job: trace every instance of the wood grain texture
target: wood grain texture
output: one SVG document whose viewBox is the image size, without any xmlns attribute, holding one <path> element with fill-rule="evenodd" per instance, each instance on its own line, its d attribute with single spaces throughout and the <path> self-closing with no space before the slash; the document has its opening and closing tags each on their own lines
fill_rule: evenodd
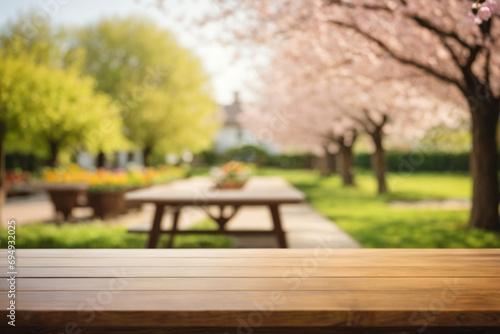
<svg viewBox="0 0 500 334">
<path fill-rule="evenodd" d="M 441 333 L 500 332 L 500 250 L 386 250 L 356 249 L 284 250 L 280 249 L 234 250 L 29 250 L 16 251 L 18 267 L 16 302 L 18 306 L 18 324 L 26 334 L 33 330 L 58 333 L 71 322 L 91 333 L 155 333 L 225 333 L 286 333 L 356 333 L 359 328 L 369 333 L 416 332 L 425 325 L 427 334 L 439 327 Z M 0 280 L 1 297 L 0 316 L 5 317 L 7 279 Z M 2 266 L 0 273 L 5 276 L 8 268 Z M 0 256 L 8 254 L 2 249 Z"/>
<path fill-rule="evenodd" d="M 341 249 L 320 248 L 316 249 L 220 249 L 173 249 L 169 250 L 157 249 L 152 250 L 146 249 L 17 249 L 16 254 L 21 258 L 67 257 L 71 258 L 82 257 L 97 257 L 142 258 L 161 257 L 172 258 L 176 257 L 185 258 L 228 258 L 260 258 L 264 257 L 279 258 L 338 257 L 356 258 L 360 257 L 365 258 L 371 257 L 380 258 L 385 257 L 389 259 L 400 258 L 419 259 L 426 260 L 444 257 L 449 260 L 461 260 L 479 257 L 489 257 L 493 261 L 499 261 L 499 249 L 493 249 Z M 0 248 L 0 256 L 7 256 L 7 250 Z"/>
<path fill-rule="evenodd" d="M 374 311 L 393 311 L 438 310 L 445 309 L 449 311 L 497 311 L 500 304 L 500 292 L 495 292 L 483 290 L 462 291 L 457 295 L 449 291 L 443 294 L 439 291 L 412 290 L 358 291 L 292 291 L 283 289 L 270 291 L 159 291 L 127 291 L 119 289 L 122 283 L 117 281 L 110 290 L 101 291 L 24 291 L 16 297 L 23 309 L 28 310 L 48 310 L 69 311 L 74 310 L 75 306 L 81 304 L 80 310 L 92 310 L 94 305 L 87 300 L 95 300 L 95 304 L 102 304 L 103 310 L 116 311 L 132 311 L 136 310 L 168 312 L 183 311 L 203 311 L 208 309 L 216 312 L 247 311 L 258 311 L 257 305 L 261 303 L 273 306 L 274 312 L 283 311 L 346 311 L 357 308 Z"/>
<path fill-rule="evenodd" d="M 262 257 L 249 258 L 244 261 L 239 258 L 170 258 L 166 257 L 162 258 L 118 258 L 96 257 L 79 258 L 77 262 L 70 258 L 29 258 L 19 257 L 16 264 L 20 267 L 102 267 L 120 266 L 129 267 L 146 267 L 155 266 L 178 267 L 198 267 L 203 266 L 226 267 L 246 266 L 251 267 L 290 267 L 298 265 L 302 267 L 375 267 L 379 266 L 386 267 L 390 266 L 403 267 L 416 267 L 421 266 L 442 267 L 445 259 L 441 258 L 428 258 L 423 261 L 420 257 L 398 258 L 392 258 L 389 263 L 385 257 L 359 258 L 354 259 L 346 257 L 326 258 L 306 258 L 302 259 L 290 258 L 280 258 Z M 498 266 L 500 275 L 500 260 L 492 259 L 488 257 L 463 258 L 459 262 L 451 261 L 446 266 L 451 268 L 465 266 L 475 266 L 479 265 L 490 266 Z"/>
<path fill-rule="evenodd" d="M 38 277 L 42 278 L 57 277 L 165 277 L 179 278 L 210 277 L 214 278 L 221 277 L 231 278 L 274 277 L 278 278 L 285 277 L 291 278 L 318 277 L 485 277 L 498 278 L 500 268 L 496 266 L 481 266 L 481 268 L 470 266 L 424 266 L 402 267 L 392 266 L 320 267 L 306 268 L 297 263 L 297 266 L 286 267 L 246 266 L 223 267 L 211 266 L 185 267 L 180 266 L 172 267 L 157 267 L 151 266 L 145 267 L 122 266 L 118 265 L 107 267 L 92 266 L 86 267 L 17 267 L 18 277 Z M 7 267 L 0 267 L 0 277 L 7 277 Z"/>
<path fill-rule="evenodd" d="M 500 278 L 410 278 L 402 277 L 396 278 L 392 277 L 374 278 L 370 277 L 364 278 L 313 278 L 290 280 L 286 278 L 192 278 L 143 278 L 135 277 L 126 281 L 126 285 L 120 289 L 126 291 L 268 291 L 288 289 L 294 291 L 374 291 L 378 290 L 389 291 L 406 291 L 411 287 L 412 291 L 429 290 L 442 290 L 449 286 L 455 286 L 467 291 L 491 291 L 492 287 L 500 286 Z M 67 291 L 108 290 L 114 282 L 108 278 L 19 278 L 16 283 L 19 291 Z M 8 290 L 7 280 L 0 280 L 0 290 Z"/>
<path fill-rule="evenodd" d="M 193 190 L 191 191 L 174 190 L 170 191 L 140 190 L 129 192 L 125 194 L 125 200 L 140 203 L 156 203 L 173 206 L 178 205 L 193 205 L 197 206 L 204 205 L 258 205 L 281 204 L 294 204 L 303 202 L 306 196 L 301 192 L 293 188 L 283 190 L 275 190 L 271 191 L 259 190 L 212 190 L 201 192 Z"/>
<path fill-rule="evenodd" d="M 85 327 L 76 327 L 76 329 L 81 329 L 82 333 L 103 334 L 178 334 L 239 334 L 243 333 L 262 334 L 349 334 L 399 334 L 403 333 L 414 334 L 498 334 L 498 328 L 490 327 L 427 327 L 424 331 L 421 327 L 402 327 L 396 328 L 392 327 L 362 328 L 340 327 L 254 327 L 248 330 L 244 327 L 167 327 L 163 326 L 159 327 L 125 327 L 121 326 L 111 327 L 106 327 L 102 326 L 89 329 Z M 48 328 L 44 327 L 25 327 L 13 329 L 6 327 L 0 327 L 0 332 L 7 334 L 11 333 L 36 334 L 49 334 L 60 333 L 61 329 L 57 327 Z"/>
</svg>

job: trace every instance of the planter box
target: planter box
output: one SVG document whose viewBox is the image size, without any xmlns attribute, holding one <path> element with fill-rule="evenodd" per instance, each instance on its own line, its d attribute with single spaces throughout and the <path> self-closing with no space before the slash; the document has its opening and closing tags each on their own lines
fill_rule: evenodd
<svg viewBox="0 0 500 334">
<path fill-rule="evenodd" d="M 71 217 L 71 213 L 73 208 L 77 206 L 77 199 L 79 195 L 83 192 L 85 192 L 88 187 L 87 185 L 78 183 L 73 184 L 67 183 L 69 184 L 60 183 L 62 184 L 53 183 L 55 184 L 38 184 L 31 187 L 34 189 L 42 189 L 46 191 L 49 195 L 54 206 L 56 213 L 62 213 L 64 220 L 68 221 Z"/>
<path fill-rule="evenodd" d="M 106 219 L 115 217 L 125 212 L 126 209 L 124 195 L 125 191 L 95 192 L 89 191 L 87 196 L 88 200 L 88 204 L 94 211 L 94 215 L 104 220 Z"/>
</svg>

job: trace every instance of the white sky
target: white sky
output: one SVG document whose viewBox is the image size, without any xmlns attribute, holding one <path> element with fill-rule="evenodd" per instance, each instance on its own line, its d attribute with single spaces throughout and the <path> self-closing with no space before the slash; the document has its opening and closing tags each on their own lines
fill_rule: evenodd
<svg viewBox="0 0 500 334">
<path fill-rule="evenodd" d="M 208 42 L 207 38 L 202 39 L 198 36 L 201 28 L 209 40 L 214 40 L 224 27 L 215 25 L 204 29 L 194 25 L 188 26 L 180 23 L 174 18 L 181 15 L 196 16 L 210 9 L 206 0 L 164 1 L 163 11 L 155 6 L 156 0 L 144 0 L 140 1 L 128 0 L 0 0 L 0 25 L 4 26 L 7 21 L 16 19 L 19 15 L 32 10 L 51 13 L 52 23 L 58 25 L 85 25 L 106 17 L 139 15 L 152 18 L 160 27 L 168 29 L 175 33 L 180 43 L 194 52 L 202 61 L 206 70 L 211 77 L 214 94 L 217 102 L 226 104 L 232 102 L 234 91 L 240 91 L 243 100 L 251 98 L 245 88 L 245 83 L 255 80 L 255 75 L 250 59 L 235 59 L 234 54 L 238 51 L 233 47 L 220 45 L 215 42 Z"/>
</svg>

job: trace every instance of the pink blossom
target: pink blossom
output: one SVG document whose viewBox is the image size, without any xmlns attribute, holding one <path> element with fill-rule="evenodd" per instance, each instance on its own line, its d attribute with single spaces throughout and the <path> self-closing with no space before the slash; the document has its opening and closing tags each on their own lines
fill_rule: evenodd
<svg viewBox="0 0 500 334">
<path fill-rule="evenodd" d="M 497 11 L 498 9 L 498 5 L 496 1 L 497 0 L 486 0 L 484 4 L 483 3 L 483 7 L 486 7 L 490 9 L 491 13 L 493 13 Z"/>
<path fill-rule="evenodd" d="M 489 7 L 482 6 L 478 11 L 477 15 L 480 19 L 485 21 L 489 19 L 491 17 L 492 13 Z"/>
<path fill-rule="evenodd" d="M 477 20 L 477 18 L 472 11 L 469 11 L 467 15 L 467 19 L 468 19 L 470 23 L 473 23 L 479 24 L 483 22 L 482 21 L 478 23 Z"/>
</svg>

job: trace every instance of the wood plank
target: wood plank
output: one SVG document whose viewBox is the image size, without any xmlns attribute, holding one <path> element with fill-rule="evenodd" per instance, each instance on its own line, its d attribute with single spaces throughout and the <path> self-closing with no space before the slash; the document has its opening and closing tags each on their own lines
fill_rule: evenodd
<svg viewBox="0 0 500 334">
<path fill-rule="evenodd" d="M 227 334 L 236 333 L 269 334 L 378 334 L 399 334 L 404 333 L 419 334 L 422 330 L 422 326 L 418 327 L 413 326 L 395 327 L 357 327 L 357 328 L 341 326 L 331 327 L 322 327 L 312 326 L 314 322 L 311 320 L 311 326 L 305 327 L 292 327 L 288 326 L 274 327 L 247 327 L 243 326 L 235 327 L 167 327 L 163 326 L 147 327 L 140 327 L 136 326 L 132 327 L 119 326 L 109 327 L 105 326 L 76 328 L 95 334 L 166 334 L 219 334 L 223 333 Z M 425 327 L 425 334 L 499 334 L 500 327 L 444 327 Z M 11 332 L 16 334 L 22 331 L 23 334 L 44 334 L 65 333 L 69 332 L 62 327 L 16 327 L 17 332 Z M 3 327 L 0 326 L 0 332 L 7 334 L 13 328 Z"/>
<path fill-rule="evenodd" d="M 500 292 L 480 291 L 461 291 L 457 296 L 450 292 L 444 300 L 440 291 L 282 291 L 243 291 L 236 293 L 229 291 L 134 291 L 111 290 L 104 291 L 25 291 L 17 296 L 19 303 L 19 310 L 59 310 L 74 311 L 77 307 L 81 310 L 95 310 L 96 305 L 104 310 L 129 311 L 143 310 L 148 311 L 160 310 L 165 311 L 228 311 L 232 310 L 249 311 L 258 310 L 256 305 L 268 301 L 274 304 L 274 311 L 309 311 L 320 310 L 325 311 L 352 310 L 375 311 L 421 311 L 429 310 L 452 311 L 491 311 L 500 312 Z"/>
<path fill-rule="evenodd" d="M 438 320 L 433 321 L 433 325 L 483 325 L 500 326 L 500 293 L 480 292 L 470 293 L 466 291 L 447 302 L 438 291 L 306 291 L 244 291 L 238 293 L 223 291 L 202 292 L 182 291 L 143 291 L 139 292 L 129 291 L 104 292 L 100 291 L 39 291 L 22 293 L 17 297 L 19 314 L 24 314 L 68 312 L 93 313 L 96 317 L 102 313 L 113 314 L 103 323 L 109 326 L 118 325 L 123 319 L 120 312 L 146 312 L 142 321 L 149 326 L 155 325 L 154 318 L 172 316 L 168 323 L 171 326 L 208 326 L 221 323 L 206 315 L 222 314 L 228 326 L 237 326 L 238 317 L 243 313 L 260 312 L 270 312 L 266 325 L 281 326 L 286 325 L 305 326 L 311 323 L 306 319 L 308 314 L 322 315 L 328 323 L 321 323 L 317 325 L 339 325 L 339 320 L 352 326 L 386 326 L 389 318 L 392 327 L 408 325 L 409 317 L 414 313 L 425 313 L 443 316 L 443 323 Z M 280 322 L 280 313 L 296 312 L 296 319 L 287 318 L 287 323 Z M 448 315 L 459 314 L 458 318 L 444 317 Z M 4 316 L 6 311 L 1 310 L 0 316 Z M 93 325 L 104 324 L 93 321 Z"/>
<path fill-rule="evenodd" d="M 368 257 L 368 256 L 396 258 L 407 257 L 411 256 L 416 257 L 436 257 L 445 256 L 457 259 L 468 257 L 487 256 L 496 257 L 500 257 L 500 249 L 340 249 L 322 248 L 320 246 L 316 249 L 17 249 L 16 254 L 20 257 L 37 257 L 41 258 L 50 257 L 138 257 L 144 258 L 147 257 L 184 257 L 204 258 L 237 257 L 247 258 L 260 257 L 298 258 L 311 257 Z M 7 256 L 7 249 L 0 249 L 0 256 Z"/>
<path fill-rule="evenodd" d="M 249 328 L 256 334 L 259 328 L 276 328 L 277 333 L 294 326 L 338 326 L 342 329 L 377 327 L 403 328 L 426 321 L 426 326 L 500 326 L 500 250 L 325 250 L 225 250 L 20 250 L 16 252 L 18 268 L 17 285 L 18 325 L 51 327 L 64 326 L 71 320 L 95 333 L 92 327 L 109 329 L 115 326 L 143 328 L 145 334 L 150 328 L 160 328 L 167 324 L 174 327 L 201 326 L 205 329 L 223 324 L 241 332 L 241 321 L 249 321 L 260 316 L 258 326 Z M 0 291 L 8 288 L 6 280 L 0 280 Z M 5 276 L 8 268 L 0 267 L 0 273 Z M 7 312 L 0 308 L 0 316 L 5 317 Z M 308 328 L 307 333 L 317 332 Z M 266 333 L 275 333 L 270 329 Z"/>
<path fill-rule="evenodd" d="M 451 267 L 458 266 L 472 266 L 476 268 L 483 266 L 498 266 L 500 276 L 500 255 L 498 258 L 484 257 L 480 257 L 466 258 L 453 261 L 444 262 L 442 258 L 392 258 L 389 262 L 386 257 L 368 258 L 350 258 L 346 257 L 328 258 L 306 258 L 302 259 L 288 258 L 250 258 L 242 262 L 240 258 L 125 258 L 110 258 L 102 257 L 80 258 L 76 261 L 72 258 L 31 258 L 17 257 L 17 267 L 98 267 L 103 266 L 107 267 L 112 266 L 142 267 L 155 266 L 175 266 L 179 267 L 216 266 L 230 267 L 234 266 L 285 267 L 299 266 L 304 268 L 323 267 L 343 267 L 348 266 L 352 267 L 359 266 L 363 267 L 390 266 L 406 267 L 427 266 Z"/>
<path fill-rule="evenodd" d="M 197 206 L 220 205 L 259 205 L 282 204 L 294 204 L 303 202 L 305 199 L 305 195 L 296 189 L 292 189 L 267 191 L 263 190 L 223 190 L 205 191 L 201 194 L 196 190 L 188 191 L 184 190 L 164 191 L 152 190 L 146 189 L 129 192 L 125 194 L 126 201 L 145 203 L 159 203 L 167 205 Z"/>
<path fill-rule="evenodd" d="M 336 268 L 318 267 L 305 270 L 298 267 L 293 268 L 283 267 L 248 267 L 242 266 L 234 267 L 136 267 L 115 266 L 109 267 L 35 267 L 17 268 L 17 277 L 38 277 L 42 278 L 53 277 L 174 277 L 237 277 L 328 277 L 495 277 L 499 278 L 499 266 L 466 267 L 422 267 L 418 266 L 401 268 L 389 266 L 343 267 Z M 0 267 L 0 277 L 7 277 L 7 267 Z"/>
<path fill-rule="evenodd" d="M 456 288 L 460 291 L 493 291 L 500 292 L 500 278 L 367 278 L 310 278 L 292 281 L 280 278 L 146 278 L 137 278 L 126 279 L 122 282 L 108 278 L 18 278 L 16 284 L 17 291 L 65 291 L 108 290 L 119 284 L 121 290 L 132 291 L 241 291 L 249 290 L 254 291 L 290 290 L 297 291 L 366 291 L 389 290 L 393 291 L 406 290 L 437 290 L 441 291 L 447 288 Z M 0 280 L 0 290 L 7 290 L 9 283 L 5 280 Z"/>
</svg>

